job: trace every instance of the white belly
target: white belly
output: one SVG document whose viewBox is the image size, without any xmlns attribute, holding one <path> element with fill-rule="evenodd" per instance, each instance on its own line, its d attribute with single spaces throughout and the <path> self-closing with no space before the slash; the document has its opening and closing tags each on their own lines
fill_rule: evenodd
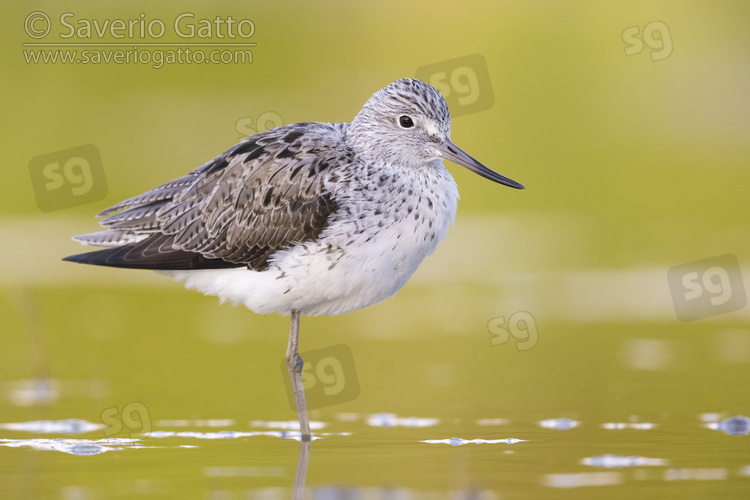
<svg viewBox="0 0 750 500">
<path fill-rule="evenodd" d="M 408 212 L 405 207 L 397 213 L 385 213 L 379 218 L 372 213 L 373 206 L 365 208 L 364 212 L 371 216 L 351 221 L 342 220 L 333 223 L 321 233 L 318 240 L 305 242 L 274 254 L 269 268 L 263 271 L 253 271 L 246 268 L 163 272 L 186 284 L 185 286 L 236 304 L 243 304 L 254 312 L 290 314 L 292 310 L 299 310 L 303 315 L 342 314 L 376 304 L 396 294 L 413 274 L 426 256 L 432 253 L 446 234 L 455 217 L 457 194 L 454 181 L 443 169 L 429 196 L 434 200 L 429 210 L 424 206 Z"/>
</svg>

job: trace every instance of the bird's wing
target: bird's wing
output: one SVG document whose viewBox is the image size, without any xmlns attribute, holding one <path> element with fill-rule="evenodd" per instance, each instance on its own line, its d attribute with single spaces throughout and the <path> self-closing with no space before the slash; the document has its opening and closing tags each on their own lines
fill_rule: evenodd
<svg viewBox="0 0 750 500">
<path fill-rule="evenodd" d="M 267 267 L 269 258 L 274 252 L 300 242 L 315 239 L 326 226 L 331 215 L 339 209 L 338 204 L 326 187 L 325 177 L 341 167 L 341 151 L 346 149 L 343 142 L 344 126 L 327 124 L 297 123 L 253 136 L 188 174 L 108 208 L 99 215 L 107 217 L 100 222 L 107 230 L 73 238 L 81 243 L 111 248 L 68 257 L 64 260 L 109 266 L 169 270 L 246 266 L 260 271 Z"/>
</svg>

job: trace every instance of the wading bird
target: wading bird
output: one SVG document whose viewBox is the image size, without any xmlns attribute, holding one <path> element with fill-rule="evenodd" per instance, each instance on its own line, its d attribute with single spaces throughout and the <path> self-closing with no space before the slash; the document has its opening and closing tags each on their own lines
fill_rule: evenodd
<svg viewBox="0 0 750 500">
<path fill-rule="evenodd" d="M 376 304 L 397 293 L 445 235 L 456 214 L 458 195 L 456 183 L 441 162 L 446 158 L 492 181 L 518 189 L 524 186 L 491 170 L 455 146 L 450 139 L 450 113 L 443 97 L 434 87 L 415 79 L 400 79 L 372 95 L 351 123 L 295 123 L 254 135 L 186 175 L 110 207 L 99 214 L 104 231 L 74 237 L 74 241 L 107 249 L 70 256 L 63 260 L 103 266 L 156 270 L 184 283 L 186 287 L 244 305 L 254 312 L 292 315 L 286 358 L 298 413 L 302 441 L 311 439 L 301 374 L 303 362 L 298 353 L 300 315 L 342 314 Z"/>
</svg>

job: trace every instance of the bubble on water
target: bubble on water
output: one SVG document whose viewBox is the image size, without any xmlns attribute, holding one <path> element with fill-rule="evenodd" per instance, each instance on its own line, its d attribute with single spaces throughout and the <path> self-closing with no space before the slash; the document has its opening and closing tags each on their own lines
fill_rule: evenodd
<svg viewBox="0 0 750 500">
<path fill-rule="evenodd" d="M 581 423 L 578 421 L 566 418 L 557 418 L 555 419 L 548 419 L 540 421 L 539 425 L 544 428 L 548 428 L 562 430 L 568 430 L 577 427 Z"/>
<path fill-rule="evenodd" d="M 735 416 L 724 419 L 716 425 L 717 429 L 728 435 L 746 435 L 750 433 L 750 418 L 743 416 Z"/>
</svg>

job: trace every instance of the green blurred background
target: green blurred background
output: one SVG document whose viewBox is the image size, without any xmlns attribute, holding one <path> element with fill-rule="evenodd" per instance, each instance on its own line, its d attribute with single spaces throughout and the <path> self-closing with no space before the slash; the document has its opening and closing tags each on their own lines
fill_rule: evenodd
<svg viewBox="0 0 750 500">
<path fill-rule="evenodd" d="M 59 260 L 81 249 L 69 237 L 96 230 L 95 212 L 185 173 L 232 146 L 262 116 L 279 121 L 350 121 L 372 93 L 400 77 L 414 77 L 421 68 L 479 53 L 485 60 L 494 100 L 483 110 L 453 118 L 452 141 L 488 166 L 526 185 L 524 192 L 500 187 L 448 163 L 462 194 L 455 228 L 399 295 L 381 305 L 341 317 L 303 319 L 301 351 L 345 343 L 352 349 L 362 393 L 355 400 L 316 411 L 314 418 L 331 422 L 340 411 L 363 415 L 385 411 L 449 420 L 505 417 L 530 427 L 535 419 L 568 416 L 590 421 L 673 418 L 695 425 L 701 412 L 750 413 L 746 381 L 750 359 L 749 308 L 684 324 L 675 315 L 666 274 L 671 266 L 730 253 L 744 266 L 750 259 L 747 189 L 750 184 L 750 7 L 747 1 L 701 2 L 435 2 L 423 6 L 396 3 L 324 3 L 180 2 L 106 4 L 43 2 L 3 5 L 1 37 L 4 182 L 0 183 L 0 314 L 3 318 L 0 381 L 5 384 L 0 421 L 76 418 L 97 422 L 103 409 L 142 400 L 152 420 L 230 418 L 238 420 L 291 420 L 280 372 L 289 319 L 256 315 L 187 290 L 154 273 L 76 266 Z M 163 19 L 168 33 L 157 42 L 184 43 L 170 28 L 180 13 L 194 12 L 194 20 L 232 17 L 254 21 L 252 64 L 100 64 L 26 63 L 23 43 L 38 42 L 24 32 L 24 21 L 33 10 L 47 13 L 54 26 L 44 42 L 60 42 L 60 14 L 72 12 L 70 20 Z M 33 190 L 29 167 L 32 158 L 92 143 L 100 151 L 107 187 L 105 199 L 43 214 Z M 539 344 L 521 352 L 513 343 L 491 346 L 487 321 L 527 310 L 535 320 Z M 60 396 L 43 404 L 20 405 L 12 396 L 24 379 L 57 379 Z M 452 479 L 372 466 L 373 477 L 353 482 L 376 484 L 379 476 L 415 488 L 452 483 Z M 342 479 L 330 463 L 307 479 L 325 484 Z M 449 427 L 440 432 L 409 434 L 416 440 L 457 434 Z M 644 29 L 655 21 L 667 28 L 644 40 Z M 523 437 L 517 428 L 504 428 L 495 437 Z M 488 486 L 501 489 L 483 470 L 475 473 Z M 94 484 L 108 473 L 99 471 L 79 483 Z M 141 462 L 129 466 L 145 476 L 153 473 Z M 18 477 L 15 465 L 5 465 L 5 478 Z M 293 472 L 295 451 L 283 456 Z M 51 492 L 67 479 L 51 479 Z M 201 43 L 226 42 L 213 35 Z"/>
</svg>

